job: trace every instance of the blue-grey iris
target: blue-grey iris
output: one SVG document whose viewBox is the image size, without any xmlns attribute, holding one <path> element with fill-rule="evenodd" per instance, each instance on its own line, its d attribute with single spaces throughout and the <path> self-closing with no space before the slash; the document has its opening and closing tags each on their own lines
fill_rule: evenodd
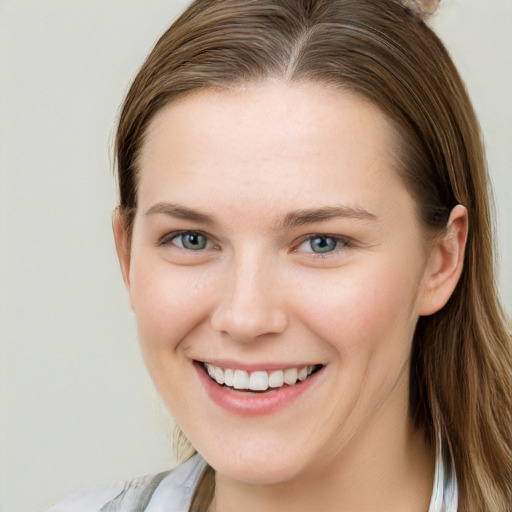
<svg viewBox="0 0 512 512">
<path fill-rule="evenodd" d="M 310 240 L 310 245 L 313 252 L 320 253 L 325 253 L 330 252 L 336 249 L 337 244 L 337 240 L 333 238 L 329 237 L 318 237 Z"/>
<path fill-rule="evenodd" d="M 201 250 L 206 248 L 207 244 L 207 239 L 206 237 L 196 233 L 189 233 L 181 235 L 181 240 L 184 248 L 190 250 Z"/>
</svg>

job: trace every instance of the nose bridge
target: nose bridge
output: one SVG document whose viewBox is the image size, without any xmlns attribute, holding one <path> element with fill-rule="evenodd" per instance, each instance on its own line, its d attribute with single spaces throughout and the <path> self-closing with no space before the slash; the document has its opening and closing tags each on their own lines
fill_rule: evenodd
<svg viewBox="0 0 512 512">
<path fill-rule="evenodd" d="M 211 322 L 214 329 L 228 334 L 234 339 L 241 342 L 247 342 L 265 334 L 274 334 L 283 332 L 287 328 L 288 320 L 284 307 L 282 291 L 280 286 L 277 265 L 271 256 L 263 254 L 263 251 L 253 247 L 252 250 L 246 250 L 234 256 L 230 266 L 229 273 L 223 289 L 219 291 L 219 299 L 212 315 Z"/>
</svg>

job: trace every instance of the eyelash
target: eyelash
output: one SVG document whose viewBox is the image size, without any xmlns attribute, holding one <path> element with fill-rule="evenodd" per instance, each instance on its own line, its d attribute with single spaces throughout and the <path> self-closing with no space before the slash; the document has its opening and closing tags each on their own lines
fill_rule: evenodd
<svg viewBox="0 0 512 512">
<path fill-rule="evenodd" d="M 303 237 L 295 247 L 294 252 L 298 252 L 298 248 L 305 243 L 310 242 L 310 243 L 316 239 L 328 239 L 334 241 L 335 245 L 334 249 L 323 253 L 322 252 L 308 251 L 302 251 L 314 257 L 324 258 L 337 255 L 341 251 L 348 248 L 354 246 L 351 240 L 345 237 L 323 233 L 318 234 L 314 234 Z"/>
<path fill-rule="evenodd" d="M 157 244 L 159 246 L 164 246 L 173 245 L 178 248 L 190 252 L 201 252 L 209 248 L 214 249 L 218 248 L 209 235 L 200 231 L 181 230 L 169 233 L 160 238 Z M 335 244 L 334 249 L 324 252 L 316 252 L 312 250 L 303 252 L 317 257 L 324 258 L 338 254 L 342 250 L 353 246 L 352 240 L 344 237 L 322 233 L 320 234 L 312 234 L 302 237 L 299 242 L 295 244 L 292 252 L 297 253 L 299 248 L 305 243 L 314 241 L 316 239 L 332 240 Z M 196 249 L 190 249 L 174 243 L 174 240 L 185 235 L 204 237 L 207 244 L 213 245 L 213 247 L 207 247 Z"/>
<path fill-rule="evenodd" d="M 198 236 L 206 238 L 206 244 L 213 244 L 213 247 L 209 248 L 217 248 L 217 245 L 212 241 L 210 236 L 200 231 L 182 230 L 168 233 L 159 239 L 157 243 L 158 246 L 167 246 L 172 245 L 176 247 L 185 251 L 194 252 L 200 252 L 208 248 L 206 247 L 203 249 L 188 249 L 185 247 L 181 247 L 175 243 L 173 243 L 174 240 L 185 235 L 194 236 Z"/>
</svg>

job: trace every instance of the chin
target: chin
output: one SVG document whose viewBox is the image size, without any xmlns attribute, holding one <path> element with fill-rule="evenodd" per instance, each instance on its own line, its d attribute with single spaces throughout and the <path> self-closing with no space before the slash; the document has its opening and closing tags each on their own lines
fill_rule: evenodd
<svg viewBox="0 0 512 512">
<path fill-rule="evenodd" d="M 298 474 L 297 468 L 282 467 L 282 465 L 275 467 L 271 464 L 264 464 L 261 468 L 249 467 L 245 464 L 240 467 L 227 465 L 229 464 L 224 463 L 222 468 L 215 470 L 219 473 L 226 477 L 251 485 L 270 485 L 277 484 L 293 480 Z"/>
<path fill-rule="evenodd" d="M 303 456 L 299 457 L 288 457 L 280 451 L 266 450 L 260 450 L 256 452 L 240 451 L 235 451 L 230 454 L 226 451 L 211 457 L 206 454 L 205 458 L 215 471 L 225 477 L 252 485 L 269 485 L 281 483 L 292 480 L 297 477 L 302 470 L 305 460 Z"/>
</svg>

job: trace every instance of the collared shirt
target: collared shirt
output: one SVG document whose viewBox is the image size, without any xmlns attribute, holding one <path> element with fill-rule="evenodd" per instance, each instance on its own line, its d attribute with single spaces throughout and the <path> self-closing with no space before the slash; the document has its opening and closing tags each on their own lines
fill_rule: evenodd
<svg viewBox="0 0 512 512">
<path fill-rule="evenodd" d="M 113 485 L 88 490 L 73 496 L 53 507 L 46 512 L 188 512 L 190 502 L 199 478 L 206 465 L 205 460 L 197 453 L 190 459 L 171 471 L 152 476 L 148 476 Z M 437 454 L 432 497 L 428 512 L 457 512 L 457 484 L 452 462 L 444 463 L 439 449 Z"/>
<path fill-rule="evenodd" d="M 458 504 L 458 492 L 457 481 L 453 461 L 452 459 L 444 460 L 442 450 L 442 443 L 438 441 L 437 445 L 436 464 L 434 476 L 433 489 L 430 506 L 428 512 L 457 512 Z"/>
</svg>

